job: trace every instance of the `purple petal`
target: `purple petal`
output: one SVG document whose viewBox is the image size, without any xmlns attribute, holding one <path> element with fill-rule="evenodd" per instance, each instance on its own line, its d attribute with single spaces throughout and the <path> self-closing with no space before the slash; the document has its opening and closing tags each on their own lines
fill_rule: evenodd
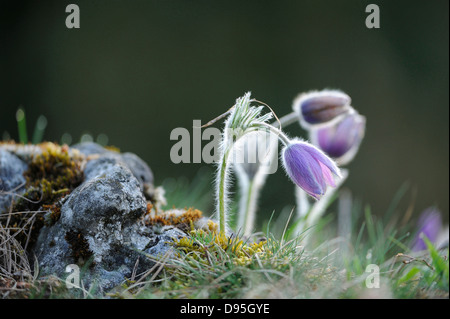
<svg viewBox="0 0 450 319">
<path fill-rule="evenodd" d="M 442 225 L 442 221 L 440 213 L 436 208 L 432 207 L 427 209 L 422 213 L 418 223 L 418 230 L 417 235 L 414 241 L 414 244 L 412 250 L 417 251 L 426 250 L 427 246 L 421 236 L 425 235 L 433 244 L 437 238 Z"/>
<path fill-rule="evenodd" d="M 317 124 L 329 122 L 338 116 L 347 113 L 350 108 L 351 99 L 348 95 L 340 91 L 326 90 L 321 91 L 315 91 L 302 94 L 294 101 L 294 109 L 298 112 L 302 119 L 307 124 Z"/>
<path fill-rule="evenodd" d="M 322 163 L 320 161 L 319 163 L 322 169 L 323 175 L 326 181 L 327 185 L 329 185 L 333 187 L 336 187 L 336 185 L 333 177 L 331 172 L 329 168 Z"/>
<path fill-rule="evenodd" d="M 283 155 L 283 161 L 286 172 L 293 182 L 303 189 L 312 196 L 318 199 L 323 192 L 321 173 L 322 170 L 320 166 L 309 153 L 305 151 L 303 147 L 298 147 L 298 144 L 292 144 L 285 148 Z"/>
<path fill-rule="evenodd" d="M 357 113 L 353 113 L 343 117 L 340 121 L 339 121 L 331 125 L 319 128 L 313 129 L 310 132 L 310 136 L 312 141 L 329 156 L 336 159 L 340 164 L 347 163 L 354 157 L 364 136 L 365 126 L 365 118 Z"/>
<path fill-rule="evenodd" d="M 330 156 L 334 158 L 338 158 L 342 156 L 350 149 L 351 145 L 348 141 L 348 139 L 340 139 L 337 137 L 335 128 L 323 128 L 318 131 L 318 135 L 319 147 L 323 150 Z"/>
<path fill-rule="evenodd" d="M 332 173 L 338 176 L 340 176 L 339 170 L 335 163 L 327 156 L 322 152 L 318 149 L 312 145 L 307 143 L 303 143 L 306 151 L 317 161 L 320 163 L 324 164 L 331 172 Z"/>
<path fill-rule="evenodd" d="M 333 174 L 339 176 L 339 170 L 332 160 L 330 159 L 323 153 L 312 145 L 308 143 L 300 141 L 295 141 L 295 142 L 286 147 L 283 152 L 283 160 L 284 166 L 288 175 L 295 183 L 309 194 L 317 199 L 324 194 L 328 185 L 334 187 L 336 186 Z"/>
</svg>

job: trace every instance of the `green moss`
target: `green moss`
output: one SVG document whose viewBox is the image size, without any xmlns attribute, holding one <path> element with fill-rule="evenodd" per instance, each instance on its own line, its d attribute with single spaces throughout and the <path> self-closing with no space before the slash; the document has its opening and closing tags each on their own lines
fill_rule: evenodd
<svg viewBox="0 0 450 319">
<path fill-rule="evenodd" d="M 210 221 L 207 230 L 201 229 L 192 229 L 189 237 L 184 237 L 176 241 L 175 245 L 183 254 L 196 261 L 207 263 L 211 253 L 217 257 L 225 253 L 230 262 L 237 266 L 250 266 L 257 258 L 264 259 L 272 255 L 272 251 L 268 248 L 267 241 L 254 242 L 250 243 L 236 236 L 227 236 L 222 232 L 217 231 L 218 226 L 214 222 Z"/>
<path fill-rule="evenodd" d="M 26 190 L 22 197 L 19 198 L 13 207 L 13 211 L 18 213 L 12 214 L 8 224 L 20 232 L 15 236 L 18 240 L 25 248 L 30 247 L 36 241 L 38 232 L 44 225 L 52 225 L 59 219 L 60 213 L 60 207 L 59 200 L 68 194 L 82 182 L 83 178 L 82 165 L 84 158 L 81 156 L 70 156 L 67 145 L 62 146 L 52 143 L 44 143 L 37 145 L 42 149 L 42 153 L 32 156 L 28 164 L 28 168 L 24 175 L 26 179 Z"/>
<path fill-rule="evenodd" d="M 81 170 L 81 158 L 73 157 L 69 155 L 67 146 L 61 146 L 51 143 L 46 143 L 41 146 L 43 150 L 42 154 L 33 157 L 25 176 L 27 180 L 27 184 L 41 188 L 46 200 L 51 200 L 55 197 L 57 197 L 66 192 L 70 191 L 80 184 L 83 178 L 83 174 Z"/>
<path fill-rule="evenodd" d="M 247 285 L 251 274 L 259 275 L 261 269 L 273 263 L 277 263 L 272 269 L 279 269 L 278 263 L 283 264 L 285 263 L 274 257 L 272 240 L 264 240 L 256 242 L 248 242 L 234 235 L 228 236 L 218 230 L 218 225 L 211 220 L 203 229 L 196 229 L 192 226 L 188 236 L 175 241 L 174 246 L 176 250 L 175 256 L 164 269 L 164 278 L 171 278 L 160 283 L 158 294 L 163 293 L 166 298 L 197 298 L 204 294 L 212 298 L 235 297 L 237 292 Z"/>
</svg>

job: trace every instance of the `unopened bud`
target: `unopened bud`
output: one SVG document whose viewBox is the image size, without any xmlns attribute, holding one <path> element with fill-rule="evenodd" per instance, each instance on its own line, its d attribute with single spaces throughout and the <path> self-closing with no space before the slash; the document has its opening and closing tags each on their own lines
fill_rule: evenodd
<svg viewBox="0 0 450 319">
<path fill-rule="evenodd" d="M 297 113 L 300 119 L 300 123 L 303 127 L 308 128 L 312 125 L 316 125 L 329 122 L 344 114 L 349 112 L 352 109 L 350 105 L 352 99 L 346 94 L 337 90 L 324 90 L 322 91 L 314 91 L 300 94 L 294 101 L 293 106 L 294 111 Z"/>
</svg>

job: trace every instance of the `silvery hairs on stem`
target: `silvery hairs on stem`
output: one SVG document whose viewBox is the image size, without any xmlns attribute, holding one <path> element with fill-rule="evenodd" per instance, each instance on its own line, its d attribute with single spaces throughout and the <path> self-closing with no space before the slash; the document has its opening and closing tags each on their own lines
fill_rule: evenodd
<svg viewBox="0 0 450 319">
<path fill-rule="evenodd" d="M 247 92 L 244 96 L 236 100 L 236 104 L 227 112 L 229 115 L 225 122 L 225 126 L 223 130 L 221 142 L 219 147 L 220 159 L 218 166 L 216 183 L 216 212 L 219 216 L 219 226 L 220 232 L 226 233 L 227 221 L 228 213 L 229 209 L 228 200 L 229 177 L 228 172 L 229 157 L 236 142 L 246 134 L 252 132 L 257 131 L 262 125 L 272 118 L 272 113 L 260 114 L 264 106 L 254 107 L 250 105 L 253 100 L 250 99 L 251 92 Z"/>
</svg>

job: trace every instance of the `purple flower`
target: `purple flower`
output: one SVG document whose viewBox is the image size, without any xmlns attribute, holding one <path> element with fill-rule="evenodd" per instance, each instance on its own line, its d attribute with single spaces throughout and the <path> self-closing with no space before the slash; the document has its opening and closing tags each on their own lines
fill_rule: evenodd
<svg viewBox="0 0 450 319">
<path fill-rule="evenodd" d="M 335 123 L 325 126 L 317 128 L 312 128 L 310 131 L 310 138 L 313 144 L 318 147 L 335 160 L 340 165 L 344 165 L 350 162 L 356 154 L 358 150 L 365 133 L 365 126 L 366 122 L 365 117 L 353 111 L 353 112 L 343 116 Z"/>
<path fill-rule="evenodd" d="M 418 226 L 418 230 L 417 235 L 413 243 L 412 251 L 419 251 L 426 250 L 427 246 L 421 236 L 426 236 L 434 244 L 438 238 L 439 233 L 441 229 L 442 223 L 440 212 L 435 207 L 431 207 L 423 211 L 419 219 Z"/>
<path fill-rule="evenodd" d="M 350 105 L 351 101 L 350 97 L 346 94 L 340 91 L 334 90 L 325 90 L 321 91 L 316 91 L 300 94 L 294 101 L 293 108 L 300 118 L 300 122 L 303 127 L 307 128 L 311 125 L 326 123 L 343 114 L 348 113 L 351 109 Z"/>
<path fill-rule="evenodd" d="M 340 171 L 334 162 L 321 151 L 309 143 L 297 140 L 294 140 L 284 148 L 282 157 L 285 170 L 290 179 L 314 198 L 318 199 L 325 194 L 328 185 L 334 187 L 336 186 L 335 181 L 335 176 L 340 177 Z"/>
</svg>

